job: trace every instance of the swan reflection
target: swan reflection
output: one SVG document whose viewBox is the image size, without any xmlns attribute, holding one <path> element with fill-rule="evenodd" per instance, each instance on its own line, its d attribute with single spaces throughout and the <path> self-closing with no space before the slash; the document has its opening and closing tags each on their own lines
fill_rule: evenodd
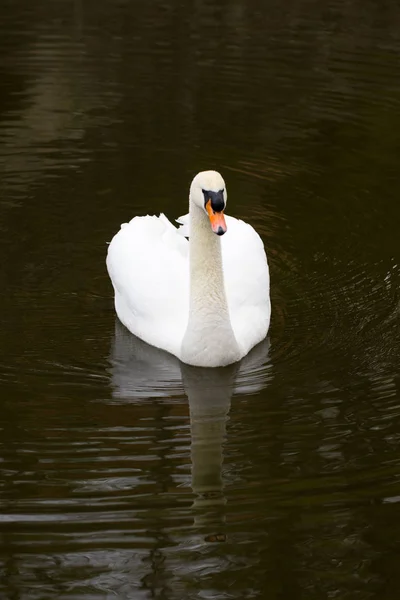
<svg viewBox="0 0 400 600">
<path fill-rule="evenodd" d="M 176 398 L 187 396 L 189 403 L 191 438 L 191 485 L 195 498 L 193 503 L 195 526 L 212 525 L 216 532 L 206 538 L 210 541 L 220 541 L 225 538 L 216 528 L 224 522 L 224 506 L 226 502 L 222 475 L 223 453 L 223 446 L 226 436 L 226 425 L 233 395 L 243 395 L 255 393 L 268 385 L 271 375 L 270 363 L 268 358 L 269 340 L 265 340 L 251 351 L 241 362 L 222 368 L 199 368 L 186 365 L 173 356 L 146 343 L 134 336 L 116 320 L 115 333 L 111 357 L 111 379 L 114 402 L 141 402 L 145 399 L 164 399 L 169 402 Z"/>
</svg>

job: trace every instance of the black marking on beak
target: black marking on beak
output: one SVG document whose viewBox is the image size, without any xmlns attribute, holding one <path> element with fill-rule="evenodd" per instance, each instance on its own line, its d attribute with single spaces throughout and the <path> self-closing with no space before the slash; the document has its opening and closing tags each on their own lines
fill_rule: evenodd
<svg viewBox="0 0 400 600">
<path fill-rule="evenodd" d="M 214 212 L 220 212 L 225 209 L 224 193 L 223 189 L 216 192 L 211 191 L 203 190 L 204 200 L 204 206 L 209 200 L 211 203 L 211 207 Z M 223 234 L 218 234 L 221 235 Z"/>
</svg>

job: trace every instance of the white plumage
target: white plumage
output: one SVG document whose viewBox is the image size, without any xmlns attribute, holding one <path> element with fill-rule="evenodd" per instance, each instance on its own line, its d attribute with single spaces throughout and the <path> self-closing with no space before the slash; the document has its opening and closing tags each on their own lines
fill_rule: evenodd
<svg viewBox="0 0 400 600">
<path fill-rule="evenodd" d="M 270 320 L 269 277 L 268 266 L 262 240 L 251 225 L 232 217 L 225 217 L 227 232 L 220 237 L 213 232 L 205 206 L 208 196 L 215 198 L 223 197 L 226 205 L 226 189 L 222 177 L 213 170 L 197 174 L 192 183 L 190 193 L 190 213 L 178 219 L 180 226 L 176 227 L 163 215 L 138 217 L 123 225 L 108 247 L 107 267 L 115 292 L 115 306 L 118 317 L 129 330 L 147 343 L 167 351 L 189 364 L 212 367 L 221 366 L 237 361 L 248 353 L 253 346 L 266 337 Z M 220 219 L 223 211 L 212 211 L 210 204 L 207 210 Z"/>
</svg>

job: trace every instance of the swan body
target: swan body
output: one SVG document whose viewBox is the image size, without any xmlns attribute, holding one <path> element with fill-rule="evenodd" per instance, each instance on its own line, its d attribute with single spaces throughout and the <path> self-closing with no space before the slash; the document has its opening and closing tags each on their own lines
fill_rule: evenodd
<svg viewBox="0 0 400 600">
<path fill-rule="evenodd" d="M 178 219 L 179 226 L 175 227 L 164 215 L 136 217 L 122 226 L 108 247 L 107 268 L 114 288 L 116 313 L 127 329 L 146 342 L 169 352 L 187 364 L 205 367 L 225 366 L 241 359 L 258 343 L 266 337 L 270 320 L 269 271 L 263 243 L 253 227 L 243 221 L 223 215 L 226 202 L 225 182 L 215 170 L 198 173 L 191 184 L 189 202 L 189 214 Z"/>
</svg>

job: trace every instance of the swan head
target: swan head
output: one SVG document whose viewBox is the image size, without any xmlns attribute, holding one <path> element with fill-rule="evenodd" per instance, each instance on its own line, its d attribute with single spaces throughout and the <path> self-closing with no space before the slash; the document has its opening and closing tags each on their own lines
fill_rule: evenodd
<svg viewBox="0 0 400 600">
<path fill-rule="evenodd" d="M 196 175 L 191 183 L 190 192 L 190 201 L 206 213 L 209 219 L 212 231 L 218 235 L 222 235 L 226 232 L 227 228 L 224 216 L 224 210 L 226 205 L 227 195 L 225 183 L 221 175 L 215 171 L 211 170 L 201 172 Z"/>
</svg>

